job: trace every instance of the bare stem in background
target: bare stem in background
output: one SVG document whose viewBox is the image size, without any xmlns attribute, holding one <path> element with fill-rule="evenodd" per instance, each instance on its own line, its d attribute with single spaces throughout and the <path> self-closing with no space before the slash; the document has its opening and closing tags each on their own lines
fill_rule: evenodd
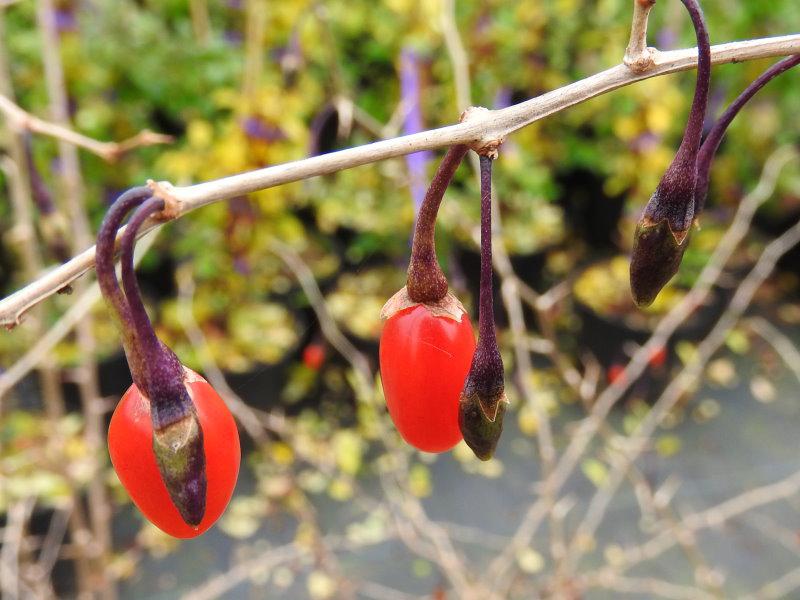
<svg viewBox="0 0 800 600">
<path fill-rule="evenodd" d="M 706 338 L 700 343 L 692 359 L 669 384 L 660 397 L 625 443 L 624 450 L 612 458 L 608 480 L 596 493 L 590 503 L 584 519 L 577 528 L 571 547 L 570 565 L 576 568 L 580 555 L 581 542 L 592 538 L 605 515 L 609 505 L 627 470 L 644 449 L 659 425 L 682 396 L 696 384 L 707 363 L 724 342 L 727 335 L 740 319 L 758 289 L 773 271 L 779 259 L 800 242 L 800 221 L 785 233 L 768 244 L 754 267 L 738 287 L 730 304 Z"/>
<path fill-rule="evenodd" d="M 87 553 L 94 563 L 91 581 L 95 593 L 106 600 L 115 600 L 116 587 L 105 566 L 110 559 L 112 550 L 111 525 L 111 508 L 104 481 L 100 475 L 105 467 L 105 414 L 100 393 L 97 366 L 95 362 L 96 346 L 91 315 L 88 314 L 76 324 L 76 340 L 81 350 L 81 358 L 74 370 L 85 421 L 84 438 L 90 454 L 93 474 L 89 481 L 87 505 L 91 523 L 92 539 L 87 545 Z M 52 0 L 37 0 L 37 20 L 42 42 L 42 58 L 44 63 L 45 85 L 49 99 L 51 117 L 55 123 L 65 128 L 70 126 L 68 99 L 60 52 L 60 40 L 55 21 L 55 7 Z M 76 146 L 60 139 L 58 143 L 61 189 L 60 199 L 66 207 L 65 213 L 69 216 L 73 233 L 71 250 L 75 252 L 92 243 L 93 237 L 84 202 L 85 190 Z M 76 282 L 75 291 L 82 294 L 87 288 L 88 281 Z M 81 501 L 81 492 L 76 489 L 76 503 Z"/>
<path fill-rule="evenodd" d="M 752 489 L 699 512 L 684 515 L 675 530 L 664 530 L 651 538 L 643 544 L 627 548 L 615 559 L 615 564 L 582 574 L 579 578 L 580 586 L 589 588 L 600 584 L 604 579 L 632 568 L 644 562 L 655 559 L 679 543 L 679 537 L 689 537 L 705 529 L 718 528 L 732 520 L 758 508 L 794 497 L 800 492 L 800 470 L 776 482 Z"/>
<path fill-rule="evenodd" d="M 793 343 L 790 338 L 762 317 L 754 317 L 747 320 L 746 324 L 755 332 L 764 339 L 765 342 L 772 346 L 800 383 L 800 351 Z"/>
<path fill-rule="evenodd" d="M 129 139 L 118 142 L 102 142 L 83 135 L 65 126 L 43 120 L 26 112 L 18 106 L 5 94 L 0 94 L 0 113 L 4 114 L 10 126 L 19 131 L 26 131 L 54 138 L 83 149 L 98 156 L 108 162 L 115 162 L 125 154 L 137 148 L 154 145 L 167 144 L 173 141 L 172 136 L 156 133 L 149 130 L 143 130 Z"/>
<path fill-rule="evenodd" d="M 191 21 L 195 37 L 199 44 L 203 46 L 207 46 L 210 38 L 210 19 L 207 0 L 190 0 L 189 5 Z"/>
<path fill-rule="evenodd" d="M 457 26 L 455 11 L 456 0 L 443 0 L 441 9 L 442 11 L 440 20 L 445 43 L 451 60 L 455 86 L 455 93 L 458 112 L 465 110 L 472 105 L 470 86 L 469 62 L 467 54 L 461 39 Z"/>
<path fill-rule="evenodd" d="M 558 493 L 574 471 L 584 453 L 604 422 L 611 409 L 636 380 L 643 374 L 653 351 L 664 346 L 675 331 L 708 296 L 712 287 L 718 280 L 726 263 L 748 231 L 756 209 L 770 197 L 776 186 L 778 176 L 786 164 L 797 157 L 795 151 L 788 147 L 781 147 L 772 154 L 763 169 L 761 178 L 753 191 L 742 200 L 733 222 L 717 246 L 712 256 L 692 289 L 679 304 L 660 321 L 651 337 L 634 355 L 619 379 L 597 396 L 590 413 L 572 433 L 570 443 L 562 453 L 547 485 L 552 486 L 553 493 Z M 542 497 L 532 504 L 516 530 L 511 544 L 490 564 L 488 575 L 495 587 L 506 577 L 514 556 L 529 544 L 549 510 L 549 502 Z"/>
<path fill-rule="evenodd" d="M 267 12 L 269 8 L 269 3 L 261 0 L 246 0 L 245 9 L 246 26 L 245 35 L 245 54 L 242 87 L 242 93 L 245 101 L 247 113 L 258 113 L 258 85 L 263 70 L 264 56 L 264 45 L 266 37 L 266 30 Z"/>
</svg>

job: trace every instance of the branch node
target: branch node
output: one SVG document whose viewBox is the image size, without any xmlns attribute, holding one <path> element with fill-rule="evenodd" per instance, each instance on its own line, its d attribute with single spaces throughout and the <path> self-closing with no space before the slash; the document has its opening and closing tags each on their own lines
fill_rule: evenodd
<svg viewBox="0 0 800 600">
<path fill-rule="evenodd" d="M 158 198 L 164 201 L 164 209 L 154 214 L 151 219 L 160 222 L 166 222 L 178 218 L 183 212 L 182 208 L 183 202 L 172 193 L 174 187 L 170 182 L 166 181 L 157 182 L 151 179 L 146 181 L 148 187 L 153 193 L 153 197 Z"/>
<path fill-rule="evenodd" d="M 630 55 L 627 50 L 622 62 L 634 73 L 638 74 L 643 73 L 654 67 L 656 63 L 655 58 L 659 51 L 653 47 L 644 47 L 638 55 Z"/>
<path fill-rule="evenodd" d="M 471 149 L 475 151 L 478 155 L 486 156 L 492 159 L 496 159 L 498 155 L 498 149 L 504 142 L 507 136 L 503 135 L 498 135 L 487 127 L 479 131 L 480 135 L 475 140 L 468 144 Z M 472 121 L 475 122 L 484 121 L 489 124 L 492 111 L 484 107 L 475 106 L 471 106 L 462 113 L 460 118 L 460 122 L 464 123 Z"/>
<path fill-rule="evenodd" d="M 642 73 L 655 66 L 655 56 L 658 50 L 647 46 L 647 30 L 649 14 L 657 0 L 634 0 L 634 9 L 632 21 L 630 40 L 623 58 L 623 63 L 634 73 Z"/>
</svg>

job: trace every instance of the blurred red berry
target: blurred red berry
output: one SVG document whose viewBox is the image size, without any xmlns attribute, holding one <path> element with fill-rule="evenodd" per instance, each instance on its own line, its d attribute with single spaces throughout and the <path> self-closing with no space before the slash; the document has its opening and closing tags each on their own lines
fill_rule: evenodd
<svg viewBox="0 0 800 600">
<path fill-rule="evenodd" d="M 624 382 L 625 374 L 624 375 L 625 366 L 621 364 L 614 364 L 609 367 L 607 374 L 607 378 L 609 383 L 613 384 L 619 382 Z"/>
<path fill-rule="evenodd" d="M 312 342 L 307 345 L 303 351 L 302 359 L 305 366 L 312 370 L 317 371 L 319 370 L 325 361 L 326 353 L 324 346 L 320 343 L 316 342 Z"/>
<path fill-rule="evenodd" d="M 659 368 L 663 366 L 666 362 L 668 354 L 666 348 L 663 346 L 661 346 L 651 351 L 648 361 L 649 365 L 654 368 Z"/>
</svg>

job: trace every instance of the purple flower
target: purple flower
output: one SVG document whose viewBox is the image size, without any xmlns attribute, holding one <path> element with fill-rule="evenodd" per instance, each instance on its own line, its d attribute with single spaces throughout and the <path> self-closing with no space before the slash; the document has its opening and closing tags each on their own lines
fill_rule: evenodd
<svg viewBox="0 0 800 600">
<path fill-rule="evenodd" d="M 286 135 L 278 126 L 271 123 L 258 116 L 251 116 L 241 120 L 241 127 L 245 134 L 252 139 L 270 142 L 280 141 L 286 139 Z"/>
<path fill-rule="evenodd" d="M 75 31 L 77 28 L 76 18 L 72 7 L 66 7 L 64 8 L 56 8 L 54 11 L 54 19 L 57 31 L 61 33 L 69 31 Z"/>
<path fill-rule="evenodd" d="M 402 50 L 400 58 L 400 78 L 401 100 L 407 107 L 407 111 L 403 126 L 403 133 L 409 135 L 422 131 L 424 127 L 421 111 L 420 100 L 419 59 L 414 51 L 407 47 Z M 407 155 L 405 159 L 409 173 L 412 198 L 414 203 L 415 216 L 418 212 L 426 192 L 426 180 L 427 165 L 431 158 L 431 152 L 423 151 Z"/>
</svg>

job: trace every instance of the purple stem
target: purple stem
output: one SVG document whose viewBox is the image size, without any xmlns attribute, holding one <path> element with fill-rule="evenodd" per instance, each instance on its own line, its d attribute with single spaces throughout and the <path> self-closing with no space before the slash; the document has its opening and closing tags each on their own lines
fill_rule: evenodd
<svg viewBox="0 0 800 600">
<path fill-rule="evenodd" d="M 697 158 L 698 178 L 696 192 L 697 207 L 695 212 L 699 213 L 703 209 L 708 189 L 710 168 L 714 157 L 729 125 L 748 101 L 769 82 L 777 76 L 790 69 L 800 64 L 800 53 L 783 59 L 773 65 L 765 71 L 744 90 L 727 108 L 708 134 L 702 145 Z"/>
<path fill-rule="evenodd" d="M 150 198 L 143 203 L 132 216 L 121 241 L 122 284 L 129 306 L 132 323 L 136 333 L 140 351 L 146 365 L 145 393 L 151 399 L 151 411 L 154 428 L 158 430 L 175 422 L 186 416 L 191 408 L 176 400 L 183 397 L 185 390 L 182 367 L 172 351 L 162 344 L 156 335 L 143 303 L 133 264 L 134 249 L 137 233 L 148 217 L 164 209 L 164 200 L 157 198 Z"/>
<path fill-rule="evenodd" d="M 676 155 L 674 162 L 695 164 L 700 144 L 708 99 L 711 69 L 710 42 L 702 11 L 697 0 L 682 0 L 689 13 L 695 29 L 698 47 L 698 61 L 696 86 L 692 104 L 683 139 Z"/>
<path fill-rule="evenodd" d="M 409 107 L 403 126 L 403 133 L 407 135 L 417 133 L 423 130 L 424 125 L 422 117 L 420 100 L 419 60 L 416 53 L 410 48 L 404 48 L 401 53 L 400 60 L 400 77 L 401 99 Z M 409 173 L 412 198 L 414 203 L 415 216 L 419 213 L 425 194 L 425 179 L 427 171 L 427 165 L 431 158 L 431 153 L 427 150 L 406 155 L 406 162 Z"/>
<path fill-rule="evenodd" d="M 430 303 L 441 300 L 446 294 L 448 286 L 447 281 L 439 266 L 435 250 L 435 223 L 443 196 L 464 156 L 469 149 L 464 145 L 458 145 L 450 148 L 438 168 L 424 198 L 415 226 L 411 258 L 408 270 L 407 287 L 410 299 L 415 302 Z"/>
<path fill-rule="evenodd" d="M 111 303 L 122 323 L 126 325 L 131 325 L 129 306 L 117 281 L 114 264 L 114 250 L 117 232 L 123 220 L 128 213 L 151 196 L 153 192 L 148 188 L 143 186 L 128 190 L 120 196 L 108 210 L 99 230 L 96 247 L 96 271 L 100 288 L 107 300 Z"/>
<path fill-rule="evenodd" d="M 32 198 L 40 214 L 46 216 L 53 214 L 56 210 L 55 204 L 51 195 L 47 187 L 36 166 L 33 156 L 29 134 L 25 139 L 24 143 L 25 161 L 28 169 Z"/>
<path fill-rule="evenodd" d="M 492 158 L 481 155 L 480 160 L 481 204 L 481 257 L 479 303 L 479 343 L 484 351 L 497 349 L 496 333 L 494 320 L 493 297 L 492 233 L 491 204 Z"/>
<path fill-rule="evenodd" d="M 61 222 L 51 193 L 37 167 L 33 156 L 30 135 L 26 135 L 24 142 L 25 161 L 27 166 L 32 199 L 42 218 L 41 222 L 46 243 L 54 257 L 61 262 L 67 262 L 70 257 L 69 249 L 63 234 L 63 229 L 57 227 Z M 47 228 L 48 221 L 53 224 L 53 228 Z"/>
<path fill-rule="evenodd" d="M 193 401 L 184 379 L 184 369 L 174 353 L 157 338 L 142 301 L 133 265 L 133 257 L 137 233 L 148 217 L 164 209 L 164 200 L 150 197 L 132 215 L 121 242 L 122 282 L 139 343 L 139 350 L 145 361 L 145 393 L 150 402 L 150 414 L 153 427 L 153 450 L 158 468 L 173 503 L 186 523 L 195 527 L 199 525 L 205 513 L 207 485 L 204 436 Z"/>
</svg>

